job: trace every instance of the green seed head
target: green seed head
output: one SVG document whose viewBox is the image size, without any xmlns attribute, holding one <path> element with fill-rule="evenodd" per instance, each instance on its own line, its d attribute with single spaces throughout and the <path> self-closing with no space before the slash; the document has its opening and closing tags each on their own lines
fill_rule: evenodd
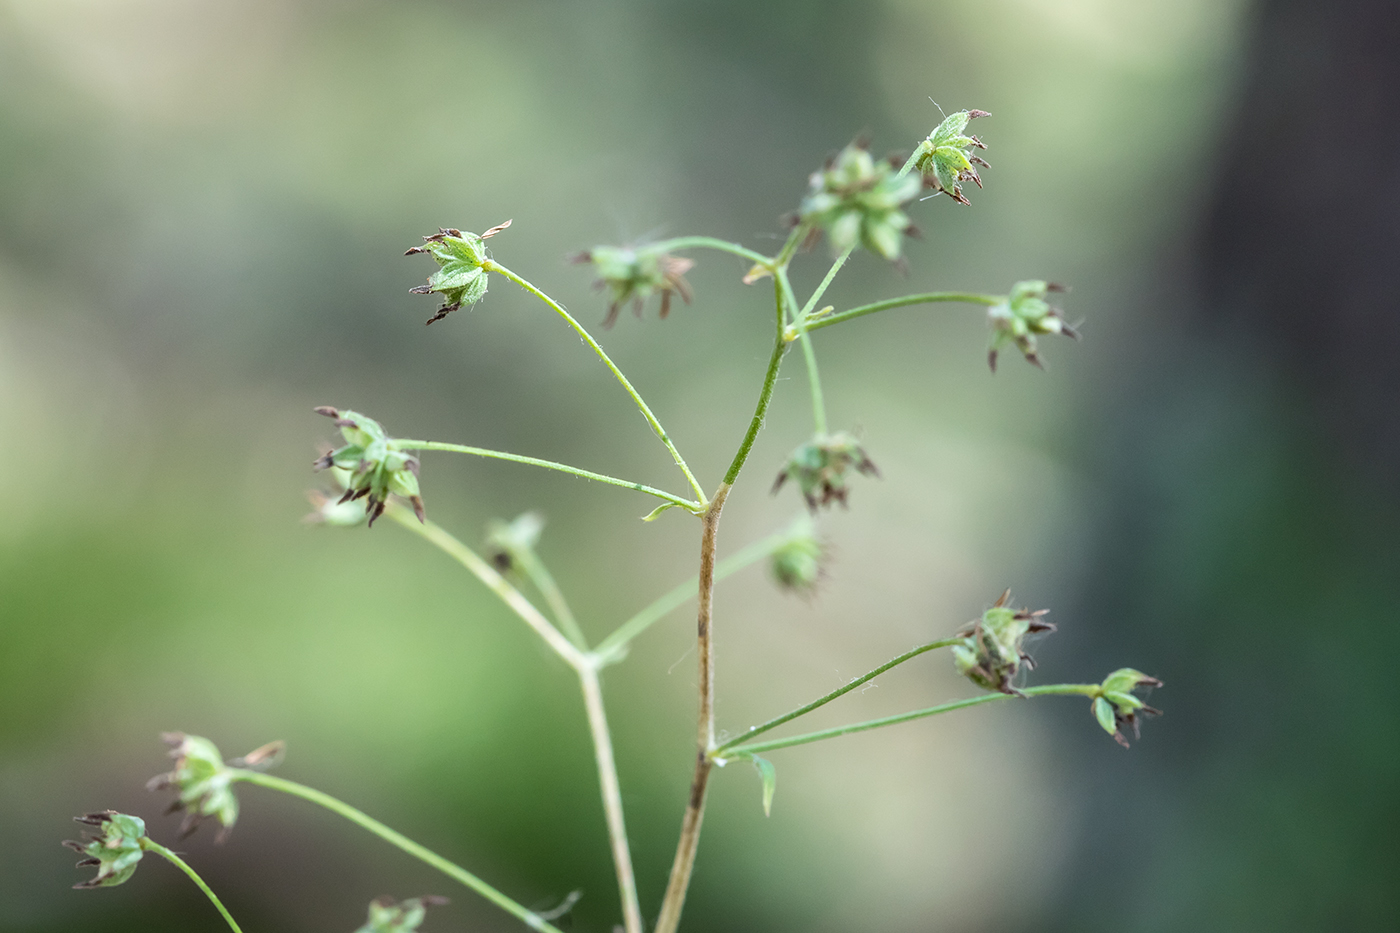
<svg viewBox="0 0 1400 933">
<path fill-rule="evenodd" d="M 852 468 L 858 473 L 878 477 L 880 472 L 859 442 L 848 432 L 838 432 L 834 434 L 818 434 L 792 452 L 774 484 L 772 492 L 776 493 L 789 478 L 795 482 L 810 510 L 815 513 L 820 506 L 828 506 L 835 501 L 846 507 L 848 490 L 846 483 L 846 472 Z"/>
<path fill-rule="evenodd" d="M 664 319 L 669 313 L 673 295 L 678 295 L 689 305 L 694 294 L 683 275 L 695 266 L 693 260 L 646 248 L 599 246 L 571 257 L 574 262 L 591 264 L 598 277 L 596 286 L 608 290 L 611 304 L 602 326 L 611 327 L 623 305 L 630 303 L 639 318 L 647 301 L 654 295 L 660 295 L 660 317 Z"/>
<path fill-rule="evenodd" d="M 972 181 L 981 189 L 982 182 L 975 166 L 990 167 L 984 160 L 972 153 L 974 149 L 986 150 L 986 146 L 974 135 L 965 135 L 964 131 L 971 119 L 988 116 L 988 112 L 977 110 L 963 110 L 947 116 L 920 145 L 915 166 L 922 176 L 924 185 L 946 194 L 955 201 L 965 205 L 970 203 L 962 193 L 961 182 Z"/>
<path fill-rule="evenodd" d="M 74 821 L 99 828 L 97 834 L 87 834 L 84 841 L 68 840 L 62 844 L 86 856 L 77 863 L 77 867 L 97 867 L 96 877 L 73 886 L 81 889 L 120 885 L 131 877 L 144 853 L 141 842 L 145 835 L 145 823 L 140 818 L 107 810 L 76 817 Z"/>
<path fill-rule="evenodd" d="M 216 746 L 208 739 L 176 732 L 163 734 L 162 738 L 171 747 L 170 756 L 177 761 L 173 771 L 151 778 L 147 786 L 150 790 L 175 789 L 177 796 L 170 809 L 187 811 L 180 829 L 181 837 L 193 832 L 202 818 L 213 817 L 222 825 L 217 839 L 224 840 L 238 818 L 238 802 L 232 791 L 235 768 L 261 770 L 272 766 L 280 760 L 285 745 L 279 741 L 270 743 L 226 764 Z"/>
<path fill-rule="evenodd" d="M 389 494 L 408 499 L 421 523 L 426 518 L 418 480 L 419 460 L 400 446 L 401 442 L 390 437 L 376 421 L 356 412 L 324 406 L 315 409 L 317 413 L 335 419 L 346 444 L 325 454 L 312 464 L 315 470 L 333 470 L 332 475 L 344 493 L 333 503 L 337 508 L 364 499 L 364 512 L 370 526 L 383 513 Z M 355 524 L 360 519 L 354 512 L 329 511 L 323 500 L 311 518 L 333 524 Z"/>
<path fill-rule="evenodd" d="M 440 320 L 464 304 L 473 305 L 485 296 L 487 289 L 487 275 L 482 265 L 489 259 L 483 241 L 507 229 L 512 224 L 509 220 L 478 235 L 453 228 L 440 228 L 438 234 L 424 237 L 424 245 L 410 248 L 404 255 L 427 253 L 439 264 L 439 269 L 430 276 L 426 285 L 409 290 L 415 294 L 442 294 L 444 305 L 425 323 L 430 324 Z"/>
<path fill-rule="evenodd" d="M 370 903 L 367 922 L 355 933 L 412 933 L 418 929 L 425 917 L 427 907 L 448 903 L 448 898 L 430 895 L 396 903 L 389 897 L 378 898 Z"/>
<path fill-rule="evenodd" d="M 1042 366 L 1037 349 L 1036 335 L 1059 334 L 1078 339 L 1079 333 L 1064 321 L 1061 310 L 1045 300 L 1048 293 L 1067 291 L 1064 286 L 1039 280 L 1016 282 L 1008 296 L 988 310 L 988 320 L 992 330 L 988 358 L 991 369 L 995 371 L 998 354 L 1001 348 L 1008 344 L 1014 344 L 1029 362 L 1037 366 Z"/>
<path fill-rule="evenodd" d="M 826 232 L 834 253 L 838 254 L 859 245 L 888 260 L 895 261 L 901 257 L 903 236 L 917 232 L 900 207 L 916 196 L 920 188 L 919 179 L 911 175 L 900 176 L 896 165 L 887 160 L 875 160 L 863 143 L 857 142 L 847 146 L 821 170 L 810 175 L 810 190 L 798 210 L 798 222 L 811 227 L 814 233 Z"/>
<path fill-rule="evenodd" d="M 1129 744 L 1124 734 L 1124 727 L 1131 728 L 1135 739 L 1140 738 L 1140 727 L 1139 716 L 1157 716 L 1162 712 L 1145 704 L 1133 691 L 1147 689 L 1163 686 L 1160 680 L 1130 668 L 1124 668 L 1113 672 L 1100 685 L 1100 694 L 1093 699 L 1092 710 L 1098 722 L 1118 743 L 1127 748 Z"/>
<path fill-rule="evenodd" d="M 958 672 L 982 688 L 1014 695 L 1021 695 L 1013 684 L 1023 665 L 1034 668 L 1034 662 L 1022 645 L 1029 634 L 1055 631 L 1055 626 L 1042 618 L 1049 610 L 1012 609 L 1007 604 L 1011 596 L 1008 589 L 981 618 L 959 633 L 965 642 L 952 648 L 954 664 Z"/>
</svg>

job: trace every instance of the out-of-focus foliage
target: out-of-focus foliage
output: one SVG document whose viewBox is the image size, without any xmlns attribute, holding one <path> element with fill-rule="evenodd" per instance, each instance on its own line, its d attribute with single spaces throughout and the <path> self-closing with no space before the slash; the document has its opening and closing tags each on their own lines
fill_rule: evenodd
<svg viewBox="0 0 1400 933">
<path fill-rule="evenodd" d="M 532 454 L 665 485 L 674 468 L 603 369 L 536 303 L 503 285 L 429 329 L 409 292 L 426 270 L 400 254 L 424 230 L 515 222 L 491 250 L 591 321 L 609 305 L 563 257 L 591 245 L 696 231 L 773 249 L 813 167 L 859 133 L 908 153 L 950 111 L 977 104 L 997 169 L 970 209 L 941 198 L 905 205 L 925 239 L 900 243 L 909 278 L 864 255 L 825 298 L 837 306 L 947 287 L 992 291 L 1031 277 L 1071 283 L 1086 339 L 1044 373 L 1021 365 L 986 374 L 982 313 L 950 306 L 902 309 L 816 335 L 833 424 L 855 425 L 886 477 L 822 520 L 825 578 L 812 600 L 785 599 L 758 570 L 722 583 L 717 604 L 721 722 L 738 731 L 977 616 L 1002 586 L 1055 611 L 1062 633 L 1037 654 L 1045 680 L 1091 680 L 1129 659 L 1171 683 L 1173 708 L 1127 754 L 1090 727 L 1076 701 L 1018 702 L 782 753 L 783 800 L 764 821 L 748 768 L 718 774 L 687 923 L 697 929 L 1302 930 L 1393 915 L 1395 718 L 1382 701 L 1395 637 L 1383 625 L 1351 638 L 1386 603 L 1397 557 L 1382 529 L 1394 506 L 1350 487 L 1258 338 L 1198 347 L 1172 258 L 1210 196 L 1197 168 L 1226 132 L 1248 23 L 1236 2 L 1082 0 L 487 3 L 159 0 L 3 0 L 0 9 L 0 480 L 7 491 L 0 535 L 0 931 L 215 929 L 207 904 L 175 873 L 154 865 L 98 903 L 76 892 L 62 839 L 71 814 L 106 807 L 144 816 L 158 839 L 178 825 L 140 785 L 160 764 L 159 732 L 186 728 L 232 749 L 285 737 L 287 775 L 335 792 L 542 909 L 580 887 L 576 929 L 606 929 L 617 909 L 580 703 L 567 671 L 448 561 L 390 527 L 331 529 L 298 523 L 324 424 L 309 411 L 329 401 L 376 413 L 398 432 Z M 420 480 L 441 523 L 473 541 L 490 518 L 538 509 L 550 520 L 538 547 L 594 639 L 693 570 L 695 523 L 674 509 L 647 525 L 627 493 L 507 464 L 424 455 Z M 703 480 L 718 478 L 739 439 L 767 355 L 769 295 L 739 284 L 741 260 L 705 254 L 685 274 L 697 297 L 689 314 L 618 324 L 604 342 L 658 411 Z M 188 855 L 249 930 L 351 930 L 381 891 L 442 890 L 438 880 L 352 830 L 250 787 L 228 845 L 193 836 Z M 642 897 L 652 911 L 663 886 L 692 759 L 691 631 L 682 612 L 643 639 L 606 680 Z M 799 382 L 785 382 L 727 513 L 721 555 L 789 523 L 802 504 L 765 487 L 811 430 Z M 812 728 L 937 702 L 967 691 L 949 664 L 915 663 L 817 714 Z M 464 891 L 430 918 L 433 928 L 517 929 Z M 821 249 L 796 270 L 800 290 L 825 268 Z M 1101 842 L 1133 839 L 1131 860 Z"/>
</svg>

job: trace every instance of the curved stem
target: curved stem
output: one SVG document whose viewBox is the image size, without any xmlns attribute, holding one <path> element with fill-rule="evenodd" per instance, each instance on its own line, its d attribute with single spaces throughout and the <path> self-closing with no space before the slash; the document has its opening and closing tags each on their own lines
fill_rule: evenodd
<svg viewBox="0 0 1400 933">
<path fill-rule="evenodd" d="M 805 333 L 866 315 L 893 308 L 919 304 L 945 302 L 957 302 L 989 306 L 996 305 L 1004 299 L 1000 296 L 959 292 L 932 292 L 885 300 L 803 322 L 799 332 Z M 793 339 L 797 336 L 798 330 L 793 328 Z"/>
<path fill-rule="evenodd" d="M 318 805 L 352 822 L 468 887 L 534 929 L 548 933 L 562 933 L 533 911 L 524 907 L 465 869 L 435 853 L 353 807 L 319 790 L 271 775 L 243 769 L 229 769 L 233 781 L 242 781 L 285 793 Z"/>
<path fill-rule="evenodd" d="M 528 625 L 567 663 L 576 669 L 589 665 L 588 658 L 575 645 L 562 635 L 546 617 L 487 562 L 459 540 L 431 521 L 420 523 L 412 512 L 395 503 L 391 503 L 385 514 L 397 523 L 434 544 L 465 567 L 493 592 Z"/>
<path fill-rule="evenodd" d="M 766 373 L 758 402 L 749 427 L 724 478 L 723 485 L 727 490 L 735 482 L 750 452 L 764 421 L 775 387 L 778 373 L 786 348 L 783 335 L 785 321 L 784 300 L 780 276 L 775 276 L 775 299 L 777 306 L 777 336 Z"/>
<path fill-rule="evenodd" d="M 507 268 L 492 260 L 488 260 L 480 266 L 485 271 L 498 273 L 538 298 L 563 318 L 594 351 L 612 373 L 633 400 L 656 434 L 662 441 L 685 476 L 702 508 L 707 502 L 703 489 L 647 404 L 625 376 L 586 329 L 557 302 L 531 283 Z"/>
<path fill-rule="evenodd" d="M 714 679 L 712 630 L 715 557 L 718 525 L 722 508 L 730 489 L 729 484 L 722 484 L 716 492 L 704 517 L 701 545 L 697 618 L 697 653 L 698 657 L 699 709 L 697 721 L 697 751 L 695 769 L 676 854 L 654 933 L 676 933 L 695 861 L 704 813 L 709 776 L 714 766 L 709 754 L 714 746 Z"/>
<path fill-rule="evenodd" d="M 541 467 L 600 482 L 645 493 L 673 503 L 697 514 L 704 509 L 703 503 L 689 500 L 650 486 L 589 471 L 553 461 L 454 443 L 395 439 L 396 446 L 401 449 L 431 451 L 440 451 L 461 453 Z"/>
<path fill-rule="evenodd" d="M 601 792 L 623 912 L 625 933 L 643 933 L 643 926 L 626 829 L 620 788 L 609 730 L 597 671 L 592 666 L 578 670 L 599 774 Z"/>
<path fill-rule="evenodd" d="M 772 741 L 739 745 L 728 749 L 730 758 L 804 744 L 901 723 L 996 701 L 1013 698 L 1012 694 L 990 693 L 924 709 Z M 1021 692 L 1027 697 L 1045 695 L 1068 695 L 1097 696 L 1101 690 L 1100 684 L 1061 684 L 1026 688 Z"/>
<path fill-rule="evenodd" d="M 811 712 L 820 707 L 861 686 L 887 671 L 930 650 L 951 646 L 964 642 L 965 638 L 953 637 L 932 642 L 915 648 L 893 659 L 862 676 L 856 678 L 845 685 L 806 705 L 747 730 L 744 734 L 722 744 L 712 752 L 712 758 L 723 758 L 725 751 L 771 729 Z"/>
<path fill-rule="evenodd" d="M 217 896 L 196 872 L 174 852 L 147 837 L 141 837 L 140 844 L 142 849 L 160 855 L 185 873 L 213 904 L 234 933 L 242 933 L 241 929 Z"/>
<path fill-rule="evenodd" d="M 616 629 L 595 648 L 593 653 L 601 665 L 615 663 L 623 658 L 623 649 L 634 639 L 656 622 L 697 595 L 699 582 L 697 577 L 693 577 L 654 601 Z M 716 564 L 713 578 L 717 582 L 769 555 L 792 537 L 789 531 L 784 531 L 755 542 Z"/>
<path fill-rule="evenodd" d="M 696 248 L 706 248 L 732 254 L 764 266 L 770 266 L 774 260 L 770 257 L 746 248 L 741 245 L 711 237 L 701 236 L 686 236 L 666 240 L 648 245 L 647 249 L 665 252 Z"/>
</svg>

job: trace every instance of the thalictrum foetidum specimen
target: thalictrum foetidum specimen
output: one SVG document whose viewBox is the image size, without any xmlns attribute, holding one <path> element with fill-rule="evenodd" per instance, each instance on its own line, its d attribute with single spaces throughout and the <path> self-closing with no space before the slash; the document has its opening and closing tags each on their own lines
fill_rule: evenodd
<svg viewBox="0 0 1400 933">
<path fill-rule="evenodd" d="M 917 176 L 899 174 L 899 163 L 875 159 L 862 143 L 857 142 L 849 145 L 810 178 L 810 191 L 799 207 L 797 221 L 814 233 L 826 233 L 833 252 L 839 255 L 859 245 L 891 262 L 901 257 L 903 237 L 916 232 L 912 222 L 900 207 L 918 195 L 921 185 Z"/>
<path fill-rule="evenodd" d="M 1149 689 L 1163 686 L 1162 681 L 1131 668 L 1122 668 L 1110 674 L 1100 686 L 1101 694 L 1093 699 L 1093 712 L 1100 725 L 1121 745 L 1126 748 L 1130 746 L 1122 730 L 1125 726 L 1131 729 L 1135 739 L 1140 737 L 1138 715 L 1153 716 L 1161 715 L 1161 711 L 1147 705 L 1132 692 L 1139 689 Z"/>
<path fill-rule="evenodd" d="M 334 419 L 347 444 L 320 457 L 313 465 L 316 470 L 338 468 L 337 481 L 346 487 L 339 504 L 365 499 L 369 526 L 383 513 L 389 494 L 401 496 L 410 502 L 420 522 L 426 518 L 418 480 L 420 465 L 417 457 L 407 452 L 400 441 L 390 437 L 378 422 L 354 411 L 342 411 L 328 405 L 314 409 L 318 413 Z"/>
<path fill-rule="evenodd" d="M 62 844 L 86 856 L 77 863 L 77 867 L 97 867 L 96 877 L 73 886 L 79 889 L 114 886 L 123 883 L 133 875 L 144 853 L 141 843 L 146 831 L 144 821 L 136 817 L 107 810 L 76 817 L 74 821 L 99 828 L 99 834 L 88 834 L 84 841 L 68 840 Z"/>
<path fill-rule="evenodd" d="M 409 290 L 415 294 L 440 294 L 445 304 L 425 323 L 432 324 L 464 304 L 471 305 L 483 298 L 487 290 L 487 275 L 482 266 L 488 257 L 483 241 L 507 229 L 512 222 L 508 220 L 478 235 L 453 228 L 441 228 L 438 234 L 424 237 L 424 245 L 410 248 L 404 255 L 427 253 L 438 263 L 439 269 L 430 276 L 427 284 Z"/>
<path fill-rule="evenodd" d="M 948 115 L 917 149 L 915 166 L 922 176 L 926 186 L 942 192 L 961 204 L 971 204 L 962 192 L 961 182 L 971 181 L 981 188 L 981 179 L 974 165 L 991 167 L 978 156 L 972 154 L 973 149 L 986 149 L 985 145 L 976 135 L 965 135 L 964 131 L 972 118 L 991 116 L 988 112 L 977 110 L 964 110 Z"/>
<path fill-rule="evenodd" d="M 811 512 L 835 502 L 847 507 L 847 472 L 852 469 L 863 475 L 879 477 L 879 470 L 856 438 L 847 432 L 837 432 L 833 434 L 819 434 L 793 451 L 776 479 L 772 489 L 775 494 L 790 478 L 796 485 Z"/>
<path fill-rule="evenodd" d="M 1021 695 L 1013 683 L 1023 664 L 1033 669 L 1035 663 L 1022 647 L 1028 634 L 1055 631 L 1055 626 L 1042 618 L 1049 610 L 1012 609 L 1007 604 L 1010 598 L 1009 588 L 982 617 L 957 634 L 966 640 L 962 645 L 953 646 L 952 653 L 956 669 L 974 683 L 986 689 L 1014 695 Z"/>
<path fill-rule="evenodd" d="M 171 747 L 170 756 L 176 760 L 174 770 L 156 776 L 147 783 L 148 790 L 174 789 L 178 795 L 170 807 L 170 812 L 185 810 L 186 815 L 180 829 L 181 837 L 194 831 L 201 819 L 213 816 L 221 825 L 217 839 L 224 840 L 235 824 L 239 811 L 238 802 L 232 790 L 235 769 L 263 770 L 277 764 L 284 750 L 284 744 L 279 741 L 269 743 L 240 758 L 226 763 L 214 743 L 205 738 L 176 732 L 162 734 L 162 739 Z"/>
</svg>

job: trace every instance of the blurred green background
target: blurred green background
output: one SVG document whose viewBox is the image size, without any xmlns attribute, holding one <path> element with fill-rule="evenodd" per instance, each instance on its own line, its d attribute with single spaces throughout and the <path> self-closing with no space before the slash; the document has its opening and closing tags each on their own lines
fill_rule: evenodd
<svg viewBox="0 0 1400 933">
<path fill-rule="evenodd" d="M 328 403 L 371 413 L 394 433 L 513 450 L 680 490 L 674 469 L 606 372 L 545 308 L 498 279 L 484 302 L 425 330 L 434 301 L 409 295 L 429 263 L 400 253 L 439 225 L 478 230 L 513 217 L 493 252 L 593 323 L 606 305 L 564 255 L 593 245 L 703 232 L 772 251 L 812 169 L 857 133 L 906 152 L 948 109 L 981 107 L 991 169 L 968 210 L 941 198 L 916 206 L 908 276 L 860 255 L 828 294 L 837 307 L 937 287 L 998 292 L 1020 277 L 1069 281 L 1086 340 L 1047 343 L 1048 374 L 1009 358 L 989 376 L 979 312 L 949 305 L 889 312 L 817 336 L 833 425 L 858 431 L 883 472 L 821 526 L 836 556 L 815 600 L 781 596 L 757 568 L 722 585 L 717 602 L 720 726 L 737 731 L 970 620 L 1003 589 L 1053 611 L 1061 632 L 1039 646 L 1037 681 L 1094 680 L 1127 663 L 1162 677 L 1164 716 L 1124 753 L 1074 700 L 1001 705 L 781 753 L 773 817 L 764 820 L 752 768 L 717 774 L 685 927 L 692 930 L 1379 930 L 1396 909 L 1400 721 L 1390 704 L 1397 550 L 1396 306 L 1385 270 L 1398 246 L 1396 13 L 1385 3 L 1066 0 L 480 3 L 421 0 L 2 0 L 0 10 L 0 839 L 0 931 L 221 930 L 198 891 L 160 864 L 113 891 L 71 892 L 70 815 L 108 806 L 150 817 L 152 836 L 172 843 L 177 823 L 141 785 L 165 766 L 160 730 L 205 734 L 231 756 L 278 737 L 290 745 L 280 773 L 340 795 L 542 910 L 582 887 L 573 929 L 608 931 L 619 910 L 574 677 L 459 567 L 393 525 L 345 531 L 300 525 L 313 456 L 331 432 L 309 409 Z M 248 930 L 351 931 L 373 895 L 451 894 L 424 930 L 516 930 L 509 917 L 331 816 L 248 787 L 238 828 L 224 847 L 204 828 L 182 846 Z M 538 508 L 549 518 L 541 550 L 594 638 L 694 571 L 696 524 L 673 512 L 646 526 L 641 496 L 506 464 L 429 454 L 422 474 L 430 515 L 473 544 L 487 521 Z M 745 427 L 769 349 L 769 288 L 741 286 L 738 259 L 696 253 L 696 303 L 601 335 L 707 484 L 716 483 Z M 693 705 L 692 624 L 683 610 L 652 630 L 605 680 L 645 913 L 655 916 L 690 776 Z M 792 358 L 749 469 L 726 510 L 721 548 L 730 552 L 793 519 L 795 495 L 768 496 L 770 477 L 810 427 L 799 359 Z M 929 656 L 813 717 L 814 727 L 928 705 L 968 693 L 943 656 Z M 804 293 L 826 268 L 823 246 L 794 267 Z"/>
</svg>

